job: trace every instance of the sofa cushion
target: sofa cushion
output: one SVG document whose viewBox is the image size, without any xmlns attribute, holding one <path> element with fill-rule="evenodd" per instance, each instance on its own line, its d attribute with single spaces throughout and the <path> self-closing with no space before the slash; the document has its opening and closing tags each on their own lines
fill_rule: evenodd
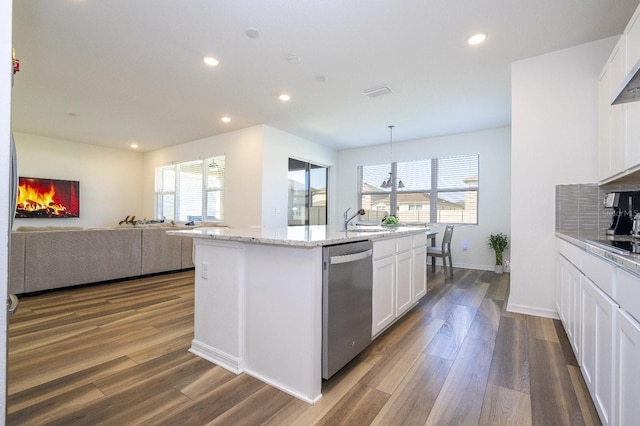
<svg viewBox="0 0 640 426">
<path fill-rule="evenodd" d="M 29 292 L 135 276 L 141 275 L 141 229 L 123 229 L 121 230 L 87 230 L 80 232 L 57 231 L 25 233 L 25 291 Z"/>
</svg>

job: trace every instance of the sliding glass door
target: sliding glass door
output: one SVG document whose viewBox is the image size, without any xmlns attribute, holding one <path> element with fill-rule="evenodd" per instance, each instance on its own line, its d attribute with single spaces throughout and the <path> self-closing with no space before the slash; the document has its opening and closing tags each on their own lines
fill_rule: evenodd
<svg viewBox="0 0 640 426">
<path fill-rule="evenodd" d="M 289 159 L 288 184 L 289 199 L 288 204 L 288 223 L 290 226 L 301 225 L 326 225 L 327 221 L 327 178 L 328 168 L 291 158 Z"/>
</svg>

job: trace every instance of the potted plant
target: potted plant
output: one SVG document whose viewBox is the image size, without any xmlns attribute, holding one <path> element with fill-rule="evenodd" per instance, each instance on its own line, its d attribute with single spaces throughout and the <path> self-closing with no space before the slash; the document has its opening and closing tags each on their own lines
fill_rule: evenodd
<svg viewBox="0 0 640 426">
<path fill-rule="evenodd" d="M 495 260 L 496 258 L 495 271 L 497 273 L 503 273 L 503 254 L 504 250 L 508 247 L 508 238 L 505 234 L 501 233 L 491 234 L 489 238 L 488 243 L 489 247 L 495 251 Z"/>
<path fill-rule="evenodd" d="M 388 227 L 397 227 L 399 224 L 399 219 L 394 215 L 385 215 L 382 220 L 382 225 Z"/>
</svg>

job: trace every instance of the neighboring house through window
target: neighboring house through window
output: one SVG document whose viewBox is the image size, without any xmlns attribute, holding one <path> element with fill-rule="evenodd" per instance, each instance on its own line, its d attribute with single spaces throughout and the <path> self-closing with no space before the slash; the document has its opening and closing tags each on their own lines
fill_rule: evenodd
<svg viewBox="0 0 640 426">
<path fill-rule="evenodd" d="M 387 214 L 397 215 L 401 222 L 410 223 L 441 223 L 478 224 L 479 155 L 462 156 L 437 158 L 421 160 L 364 166 L 359 166 L 359 191 L 360 207 L 367 213 L 360 220 L 379 222 Z"/>
</svg>

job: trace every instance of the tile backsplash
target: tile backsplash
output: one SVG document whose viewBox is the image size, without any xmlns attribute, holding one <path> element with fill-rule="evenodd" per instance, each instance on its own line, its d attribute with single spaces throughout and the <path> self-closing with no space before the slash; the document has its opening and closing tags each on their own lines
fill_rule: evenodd
<svg viewBox="0 0 640 426">
<path fill-rule="evenodd" d="M 640 184 L 609 184 L 600 186 L 594 182 L 590 184 L 569 184 L 556 186 L 555 209 L 555 227 L 556 231 L 568 234 L 581 233 L 604 233 L 610 225 L 612 210 L 603 208 L 603 201 L 606 194 L 610 192 L 625 191 L 640 191 Z"/>
</svg>

